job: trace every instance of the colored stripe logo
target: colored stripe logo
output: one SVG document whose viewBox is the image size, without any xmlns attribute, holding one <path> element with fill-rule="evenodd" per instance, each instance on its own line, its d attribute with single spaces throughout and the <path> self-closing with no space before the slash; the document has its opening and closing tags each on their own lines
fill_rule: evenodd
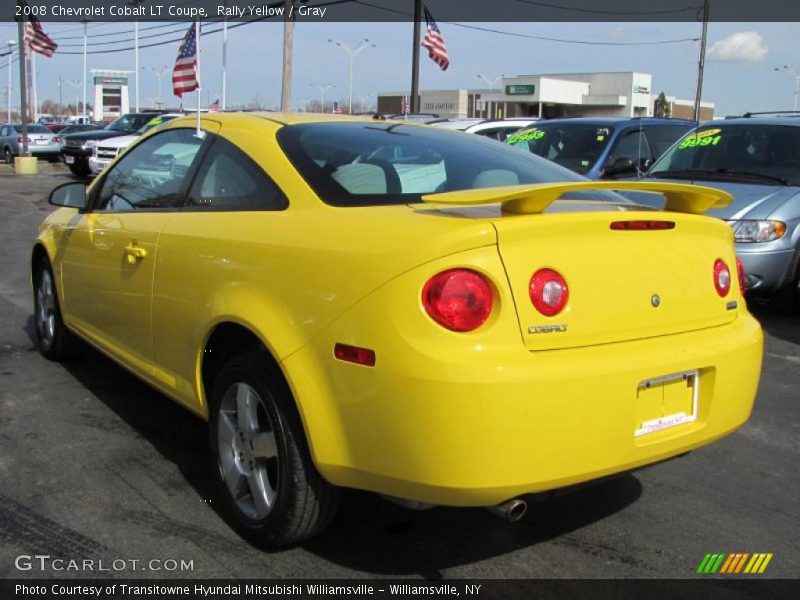
<svg viewBox="0 0 800 600">
<path fill-rule="evenodd" d="M 695 573 L 702 574 L 759 574 L 764 573 L 773 556 L 773 553 L 708 553 L 704 557 L 697 569 Z"/>
</svg>

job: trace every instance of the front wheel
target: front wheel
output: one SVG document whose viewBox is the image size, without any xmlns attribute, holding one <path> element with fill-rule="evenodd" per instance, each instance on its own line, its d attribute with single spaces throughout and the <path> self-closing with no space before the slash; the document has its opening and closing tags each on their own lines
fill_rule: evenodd
<svg viewBox="0 0 800 600">
<path fill-rule="evenodd" d="M 74 163 L 69 165 L 70 171 L 75 175 L 79 177 L 84 177 L 90 175 L 90 170 L 86 164 L 76 159 Z"/>
<path fill-rule="evenodd" d="M 254 353 L 230 359 L 222 368 L 213 387 L 209 431 L 212 468 L 221 494 L 245 537 L 272 547 L 284 546 L 302 541 L 322 532 L 332 520 L 338 504 L 339 489 L 323 480 L 312 463 L 300 418 L 287 385 L 262 354 Z"/>
<path fill-rule="evenodd" d="M 11 151 L 8 147 L 6 147 L 3 152 L 4 160 L 6 164 L 11 165 L 12 165 L 14 161 L 14 157 L 12 152 Z"/>
</svg>

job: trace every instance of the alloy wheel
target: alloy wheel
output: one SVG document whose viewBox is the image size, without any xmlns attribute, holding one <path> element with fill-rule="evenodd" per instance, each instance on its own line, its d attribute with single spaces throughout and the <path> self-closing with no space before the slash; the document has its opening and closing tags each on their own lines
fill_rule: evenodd
<svg viewBox="0 0 800 600">
<path fill-rule="evenodd" d="M 230 386 L 222 398 L 218 422 L 218 464 L 222 478 L 231 497 L 241 512 L 251 520 L 262 520 L 272 512 L 278 492 L 279 460 L 274 426 L 262 399 L 253 387 L 240 381 Z"/>
<path fill-rule="evenodd" d="M 57 313 L 55 297 L 55 293 L 52 276 L 49 269 L 42 269 L 40 273 L 39 283 L 36 294 L 36 320 L 37 328 L 42 344 L 47 348 L 52 347 L 55 336 Z"/>
</svg>

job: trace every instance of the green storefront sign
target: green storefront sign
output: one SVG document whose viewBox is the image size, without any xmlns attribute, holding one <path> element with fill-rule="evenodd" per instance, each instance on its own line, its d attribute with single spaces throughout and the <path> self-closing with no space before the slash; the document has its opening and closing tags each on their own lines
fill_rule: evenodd
<svg viewBox="0 0 800 600">
<path fill-rule="evenodd" d="M 96 76 L 94 80 L 95 85 L 127 85 L 128 81 L 126 77 L 108 77 Z"/>
<path fill-rule="evenodd" d="M 532 84 L 528 85 L 505 85 L 505 95 L 533 95 L 535 92 L 535 85 Z"/>
</svg>

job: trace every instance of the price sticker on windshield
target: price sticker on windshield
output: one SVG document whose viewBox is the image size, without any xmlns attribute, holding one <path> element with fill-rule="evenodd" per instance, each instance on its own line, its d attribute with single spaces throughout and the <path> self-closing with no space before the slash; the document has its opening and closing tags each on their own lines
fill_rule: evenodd
<svg viewBox="0 0 800 600">
<path fill-rule="evenodd" d="M 533 141 L 541 139 L 545 135 L 544 131 L 536 129 L 528 130 L 522 133 L 510 136 L 507 141 L 510 144 L 515 144 L 520 142 Z"/>
<path fill-rule="evenodd" d="M 148 121 L 146 125 L 149 127 L 153 127 L 162 123 L 164 118 L 160 117 L 156 117 Z"/>
<path fill-rule="evenodd" d="M 679 149 L 683 149 L 699 147 L 716 146 L 720 141 L 722 137 L 720 134 L 722 129 L 709 129 L 691 135 L 682 141 L 679 146 Z"/>
</svg>

